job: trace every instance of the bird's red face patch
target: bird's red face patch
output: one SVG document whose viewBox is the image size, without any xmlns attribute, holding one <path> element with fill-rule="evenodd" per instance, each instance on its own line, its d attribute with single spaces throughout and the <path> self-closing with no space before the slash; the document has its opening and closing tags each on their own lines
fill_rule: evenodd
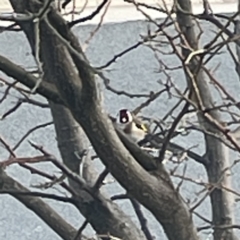
<svg viewBox="0 0 240 240">
<path fill-rule="evenodd" d="M 129 118 L 130 114 L 128 110 L 124 109 L 123 109 L 119 111 L 119 119 L 120 123 L 125 124 L 129 122 L 131 120 Z"/>
</svg>

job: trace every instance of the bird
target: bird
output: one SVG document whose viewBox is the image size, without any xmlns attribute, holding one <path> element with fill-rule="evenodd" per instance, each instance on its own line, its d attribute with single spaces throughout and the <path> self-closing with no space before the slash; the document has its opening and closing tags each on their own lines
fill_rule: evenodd
<svg viewBox="0 0 240 240">
<path fill-rule="evenodd" d="M 120 109 L 117 115 L 116 122 L 119 128 L 131 139 L 136 143 L 137 143 L 145 138 L 149 131 L 147 126 L 139 119 L 132 113 L 127 109 Z"/>
<path fill-rule="evenodd" d="M 131 139 L 136 143 L 138 144 L 142 140 L 149 134 L 151 134 L 149 126 L 143 122 L 127 109 L 120 109 L 117 115 L 116 122 L 118 127 Z M 144 146 L 140 146 L 140 148 L 150 154 L 154 157 L 158 157 L 160 149 L 151 146 L 145 145 Z M 163 163 L 165 164 L 165 159 Z"/>
</svg>

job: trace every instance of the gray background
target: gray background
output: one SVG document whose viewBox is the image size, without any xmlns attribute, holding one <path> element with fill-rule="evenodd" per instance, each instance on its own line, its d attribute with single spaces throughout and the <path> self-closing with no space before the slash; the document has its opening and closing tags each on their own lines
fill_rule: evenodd
<svg viewBox="0 0 240 240">
<path fill-rule="evenodd" d="M 124 90 L 133 93 L 147 93 L 161 89 L 163 87 L 156 81 L 165 80 L 163 75 L 157 72 L 159 66 L 152 52 L 149 48 L 142 46 L 121 58 L 109 68 L 107 74 L 111 81 L 111 85 L 119 90 Z M 61 239 L 55 233 L 34 214 L 13 198 L 7 195 L 0 195 L 0 239 L 16 240 L 39 239 Z M 110 59 L 116 54 L 140 40 L 140 35 L 146 35 L 148 24 L 142 21 L 136 21 L 113 24 L 106 24 L 98 31 L 87 49 L 87 54 L 93 66 L 100 66 Z M 5 120 L 1 121 L 0 128 L 0 134 L 12 147 L 32 126 L 51 121 L 50 110 L 30 106 L 24 103 L 21 108 Z M 29 46 L 23 33 L 14 33 L 6 32 L 0 34 L 0 53 L 20 65 L 31 68 L 34 64 Z M 230 56 L 226 52 L 223 48 L 223 53 L 212 60 L 208 65 L 214 68 L 218 63 L 222 64 L 214 75 L 238 101 L 239 79 L 234 70 L 235 66 Z M 122 96 L 117 96 L 103 88 L 105 108 L 114 116 L 118 109 L 124 107 L 132 109 L 139 105 L 145 99 L 132 99 Z M 44 146 L 59 158 L 53 125 L 44 129 L 36 131 L 27 138 Z M 168 99 L 167 94 L 163 94 L 158 100 L 142 111 L 142 115 L 162 118 L 177 99 Z M 67 204 L 47 200 L 65 219 L 77 228 L 82 224 L 83 219 L 73 206 Z M 41 183 L 45 181 L 16 166 L 7 167 L 7 173 L 28 187 L 33 184 Z M 175 140 L 186 148 L 198 144 L 194 150 L 201 154 L 205 152 L 201 135 L 194 133 L 187 138 L 179 138 Z M 187 177 L 206 180 L 206 174 L 202 166 L 191 160 L 188 163 Z M 149 218 L 149 225 L 156 239 L 166 239 L 160 226 L 146 209 L 146 213 Z M 201 189 L 194 184 L 186 183 L 181 188 L 182 193 L 185 198 L 192 198 L 197 197 L 194 193 Z M 87 39 L 94 26 L 77 26 L 74 31 L 82 43 Z M 213 38 L 215 28 L 210 23 L 202 23 L 204 34 L 200 43 L 206 43 Z M 18 156 L 29 156 L 38 154 L 25 141 L 17 151 Z M 12 96 L 0 105 L 0 116 L 15 103 L 18 95 L 11 91 Z M 175 72 L 169 72 L 174 82 L 180 89 L 184 89 L 184 77 L 180 70 Z M 196 211 L 211 219 L 209 198 Z M 104 187 L 108 195 L 125 192 L 115 184 L 110 184 Z M 162 55 L 162 60 L 170 66 L 177 66 L 180 62 L 173 56 Z M 237 165 L 233 170 L 234 189 L 239 192 L 239 169 Z M 35 165 L 45 171 L 59 175 L 59 171 L 45 163 Z M 138 222 L 127 201 L 118 201 L 121 207 Z M 2 160 L 9 156 L 1 146 L 0 159 Z M 239 208 L 237 204 L 235 208 L 237 225 L 239 222 Z M 83 233 L 93 235 L 92 230 L 89 226 Z M 201 221 L 194 217 L 198 227 L 205 224 Z M 99 171 L 103 168 L 99 162 L 94 161 Z M 60 193 L 57 188 L 46 192 Z M 231 154 L 232 160 L 236 159 L 237 155 Z M 205 240 L 209 232 L 206 231 L 203 236 Z M 7 78 L 4 74 L 0 73 L 0 77 Z M 46 101 L 40 97 L 37 97 L 40 101 Z M 0 88 L 1 96 L 4 88 Z M 217 102 L 219 98 L 216 94 L 215 98 Z M 176 184 L 178 179 L 173 179 Z M 168 167 L 173 168 L 169 163 Z"/>
</svg>

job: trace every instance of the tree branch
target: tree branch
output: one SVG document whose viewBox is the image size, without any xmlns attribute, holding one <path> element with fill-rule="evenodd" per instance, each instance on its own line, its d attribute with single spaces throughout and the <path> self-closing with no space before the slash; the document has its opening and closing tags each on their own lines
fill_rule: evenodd
<svg viewBox="0 0 240 240">
<path fill-rule="evenodd" d="M 45 198 L 54 200 L 62 202 L 73 203 L 74 203 L 74 199 L 73 198 L 60 196 L 53 194 L 38 192 L 28 191 L 30 192 L 25 191 L 9 190 L 0 190 L 0 194 L 7 194 L 17 196 L 29 196 L 34 197 Z"/>
<path fill-rule="evenodd" d="M 2 56 L 0 56 L 0 70 L 2 71 L 10 77 L 12 77 L 31 89 L 35 86 L 38 80 L 38 79 L 31 74 L 29 73 L 19 66 L 18 66 L 6 58 Z M 46 82 L 41 82 L 41 83 L 36 92 L 40 94 L 50 100 L 51 100 L 56 103 L 60 104 L 64 104 L 64 103 L 60 97 L 56 88 L 54 85 Z"/>
<path fill-rule="evenodd" d="M 28 208 L 34 212 L 37 215 L 50 227 L 61 237 L 65 240 L 72 240 L 77 233 L 77 230 L 70 225 L 48 205 L 40 199 L 36 197 L 30 196 L 25 196 L 17 194 L 14 194 L 14 191 L 22 191 L 32 193 L 29 191 L 23 186 L 19 183 L 8 176 L 0 169 L 0 189 L 3 191 L 10 191 L 10 195 L 11 195 L 17 199 Z"/>
<path fill-rule="evenodd" d="M 68 23 L 68 25 L 70 28 L 79 23 L 85 22 L 94 18 L 101 10 L 107 3 L 110 0 L 103 0 L 101 4 L 97 7 L 95 11 L 93 12 L 88 16 L 72 21 Z"/>
<path fill-rule="evenodd" d="M 138 217 L 141 227 L 141 228 L 145 235 L 147 239 L 148 240 L 153 240 L 154 238 L 151 234 L 149 229 L 147 225 L 147 220 L 144 216 L 142 211 L 141 208 L 140 204 L 135 200 L 130 198 L 130 200 L 136 213 L 136 214 Z"/>
</svg>

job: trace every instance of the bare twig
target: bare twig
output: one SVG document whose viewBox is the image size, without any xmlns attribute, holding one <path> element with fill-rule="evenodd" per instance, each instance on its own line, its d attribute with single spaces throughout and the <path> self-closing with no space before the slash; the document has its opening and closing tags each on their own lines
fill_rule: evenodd
<svg viewBox="0 0 240 240">
<path fill-rule="evenodd" d="M 70 0 L 65 0 L 62 4 L 62 8 L 65 9 L 67 5 L 72 1 Z"/>
<path fill-rule="evenodd" d="M 78 240 L 82 233 L 84 229 L 85 229 L 89 222 L 86 220 L 85 220 L 79 229 L 76 235 L 73 240 Z"/>
<path fill-rule="evenodd" d="M 142 103 L 132 111 L 136 116 L 143 108 L 144 108 L 148 106 L 149 106 L 149 104 L 155 100 L 164 92 L 168 90 L 166 87 L 165 89 L 163 89 L 155 93 L 152 93 L 149 98 L 150 99 L 148 99 L 144 102 Z"/>
<path fill-rule="evenodd" d="M 34 157 L 24 157 L 20 158 L 19 156 L 19 158 L 13 157 L 6 160 L 0 162 L 0 167 L 4 168 L 15 163 L 23 164 L 24 163 L 36 163 L 40 162 L 51 161 L 50 155 L 49 157 L 45 156 L 36 156 Z"/>
<path fill-rule="evenodd" d="M 19 101 L 14 105 L 16 106 L 14 106 L 5 113 L 2 115 L 0 119 L 3 120 L 4 119 L 11 114 L 17 110 L 22 104 L 22 103 L 23 102 Z"/>
<path fill-rule="evenodd" d="M 16 157 L 16 156 L 14 152 L 4 139 L 0 136 L 0 141 L 8 152 L 10 153 L 10 157 Z"/>
<path fill-rule="evenodd" d="M 179 122 L 186 113 L 188 110 L 190 103 L 187 101 L 184 106 L 182 110 L 176 118 L 173 123 L 165 139 L 159 154 L 158 160 L 160 161 L 158 162 L 162 162 L 164 158 L 165 152 L 167 148 L 167 146 L 169 142 L 171 139 L 173 133 L 175 129 Z"/>
<path fill-rule="evenodd" d="M 150 231 L 147 225 L 147 220 L 144 216 L 142 211 L 141 208 L 140 204 L 135 200 L 131 198 L 130 199 L 130 200 L 137 216 L 139 220 L 141 227 L 142 230 L 145 235 L 147 240 L 153 240 L 154 238 L 150 232 Z"/>
<path fill-rule="evenodd" d="M 13 83 L 9 84 L 5 91 L 3 96 L 0 100 L 0 103 L 2 103 L 7 97 L 12 87 L 14 87 L 14 85 L 16 85 L 18 81 L 14 81 Z"/>
<path fill-rule="evenodd" d="M 68 23 L 68 25 L 70 28 L 79 23 L 85 22 L 94 18 L 101 10 L 107 3 L 110 0 L 103 0 L 101 4 L 97 7 L 97 9 L 88 16 L 78 19 Z"/>
<path fill-rule="evenodd" d="M 43 103 L 39 101 L 32 99 L 31 99 L 26 96 L 25 97 L 27 98 L 20 98 L 19 101 L 21 101 L 23 103 L 28 103 L 33 105 L 36 106 L 43 108 L 49 108 L 49 104 L 45 103 Z"/>
<path fill-rule="evenodd" d="M 0 26 L 0 33 L 7 31 L 11 31 L 16 32 L 22 31 L 22 30 L 18 25 L 17 23 L 13 23 L 13 24 L 8 25 L 10 26 Z"/>
<path fill-rule="evenodd" d="M 95 190 L 99 190 L 99 189 L 103 183 L 104 180 L 107 175 L 108 175 L 109 171 L 106 167 L 104 170 L 99 176 L 95 184 L 94 185 L 93 189 Z"/>
<path fill-rule="evenodd" d="M 124 200 L 129 198 L 130 197 L 126 194 L 120 194 L 118 195 L 112 196 L 111 199 L 112 201 L 119 200 Z"/>
<path fill-rule="evenodd" d="M 52 199 L 58 201 L 72 203 L 74 202 L 72 198 L 60 196 L 53 194 L 38 192 L 32 192 L 34 191 L 28 192 L 13 190 L 0 190 L 0 194 L 5 194 L 16 195 L 29 196 L 45 198 Z"/>
<path fill-rule="evenodd" d="M 100 18 L 100 20 L 98 24 L 95 29 L 91 32 L 89 37 L 87 38 L 89 39 L 86 39 L 83 46 L 82 47 L 83 49 L 87 49 L 86 48 L 93 37 L 97 32 L 100 28 L 103 22 L 105 16 L 110 5 L 111 1 L 112 0 L 108 0 L 109 2 L 107 3 L 103 13 Z"/>
<path fill-rule="evenodd" d="M 44 172 L 27 165 L 23 163 L 19 163 L 20 166 L 28 170 L 33 174 L 38 174 L 40 176 L 44 177 L 53 181 L 54 182 L 55 182 L 57 178 L 54 176 L 52 176 Z M 10 154 L 10 158 L 17 159 L 17 157 L 16 155 L 8 143 L 0 136 L 0 141 L 6 149 Z M 66 183 L 62 182 L 61 181 L 60 186 L 61 186 L 69 192 L 74 196 L 76 195 L 76 192 L 69 186 Z M 8 158 L 9 164 L 10 162 Z M 0 164 L 1 166 L 1 162 Z"/>
<path fill-rule="evenodd" d="M 88 185 L 83 178 L 82 178 L 77 174 L 73 172 L 66 166 L 55 158 L 54 156 L 50 154 L 45 150 L 44 150 L 42 146 L 39 146 L 29 141 L 30 145 L 44 154 L 43 159 L 43 160 L 50 161 L 63 172 L 66 176 L 70 178 L 74 181 L 79 184 L 80 188 L 81 188 L 87 192 L 92 196 L 94 197 L 94 192 Z"/>
<path fill-rule="evenodd" d="M 26 138 L 33 132 L 38 129 L 43 128 L 52 124 L 53 124 L 52 120 L 51 122 L 43 123 L 45 124 L 38 125 L 29 130 L 28 131 L 19 141 L 13 148 L 12 150 L 15 151 Z"/>
</svg>

